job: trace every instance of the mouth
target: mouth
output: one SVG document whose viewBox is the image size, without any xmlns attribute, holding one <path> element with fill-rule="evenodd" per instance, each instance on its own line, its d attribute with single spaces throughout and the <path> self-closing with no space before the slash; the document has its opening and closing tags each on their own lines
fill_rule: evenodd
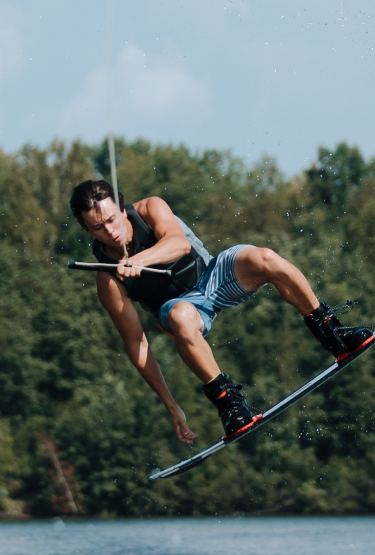
<svg viewBox="0 0 375 555">
<path fill-rule="evenodd" d="M 121 241 L 121 237 L 120 235 L 116 237 L 113 239 L 113 242 L 117 243 Z"/>
</svg>

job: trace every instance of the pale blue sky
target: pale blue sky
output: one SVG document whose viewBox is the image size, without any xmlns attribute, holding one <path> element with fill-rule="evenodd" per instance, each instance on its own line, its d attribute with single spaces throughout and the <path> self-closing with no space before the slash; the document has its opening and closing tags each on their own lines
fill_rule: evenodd
<svg viewBox="0 0 375 555">
<path fill-rule="evenodd" d="M 184 144 L 192 149 L 228 149 L 252 166 L 265 154 L 276 157 L 279 168 L 289 176 L 299 173 L 316 159 L 318 145 L 333 149 L 341 140 L 357 146 L 368 161 L 375 153 L 375 6 L 373 0 L 340 1 L 334 0 L 112 0 L 114 8 L 112 64 L 114 75 L 113 100 L 114 132 L 131 140 L 141 137 L 154 143 Z M 90 144 L 101 142 L 108 130 L 108 105 L 111 89 L 108 71 L 108 3 L 104 0 L 0 0 L 0 148 L 11 153 L 27 142 L 44 147 L 55 137 L 69 141 L 79 137 Z"/>
</svg>

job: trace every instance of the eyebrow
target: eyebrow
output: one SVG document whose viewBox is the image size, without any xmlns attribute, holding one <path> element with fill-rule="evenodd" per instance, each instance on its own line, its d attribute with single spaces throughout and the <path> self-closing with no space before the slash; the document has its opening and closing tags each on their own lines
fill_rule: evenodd
<svg viewBox="0 0 375 555">
<path fill-rule="evenodd" d="M 94 228 L 100 226 L 104 224 L 117 215 L 114 214 L 110 214 L 106 219 L 102 219 L 102 221 L 95 224 L 90 227 Z"/>
</svg>

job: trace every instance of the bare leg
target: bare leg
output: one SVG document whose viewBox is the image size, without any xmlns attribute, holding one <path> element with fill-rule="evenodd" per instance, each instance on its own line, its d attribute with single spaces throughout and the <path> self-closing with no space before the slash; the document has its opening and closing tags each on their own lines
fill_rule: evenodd
<svg viewBox="0 0 375 555">
<path fill-rule="evenodd" d="M 270 249 L 251 246 L 247 246 L 242 249 L 236 257 L 234 267 L 237 280 L 247 291 L 255 291 L 260 287 L 266 283 L 272 283 L 285 301 L 292 305 L 305 317 L 320 304 L 304 275 L 297 268 Z"/>
<path fill-rule="evenodd" d="M 312 290 L 307 280 L 297 268 L 270 249 L 264 249 L 251 246 L 247 246 L 240 251 L 236 257 L 234 267 L 237 280 L 247 291 L 255 291 L 268 282 L 274 285 L 284 300 L 294 306 L 304 317 L 319 306 L 319 302 Z M 201 380 L 206 383 L 216 377 L 220 372 L 210 347 L 203 337 L 202 333 L 204 326 L 201 316 L 194 306 L 188 302 L 182 301 L 174 306 L 168 317 L 170 326 L 173 330 L 176 347 L 182 359 L 197 376 Z"/>
<path fill-rule="evenodd" d="M 202 335 L 204 325 L 200 314 L 192 304 L 184 301 L 181 301 L 174 306 L 169 315 L 169 324 L 173 330 L 175 343 L 180 356 L 185 363 L 196 375 L 200 380 L 206 383 L 217 376 L 221 372 L 213 356 L 212 350 Z"/>
</svg>

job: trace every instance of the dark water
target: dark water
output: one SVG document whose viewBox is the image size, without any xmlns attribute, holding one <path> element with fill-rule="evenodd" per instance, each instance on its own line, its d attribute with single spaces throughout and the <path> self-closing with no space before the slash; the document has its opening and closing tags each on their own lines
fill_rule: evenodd
<svg viewBox="0 0 375 555">
<path fill-rule="evenodd" d="M 50 521 L 0 522 L 0 555 L 202 555 L 370 555 L 375 553 L 375 517 L 308 517 L 304 518 L 292 517 L 276 518 L 172 519 L 121 520 L 109 520 L 105 521 L 91 520 L 74 522 L 58 520 Z"/>
</svg>

